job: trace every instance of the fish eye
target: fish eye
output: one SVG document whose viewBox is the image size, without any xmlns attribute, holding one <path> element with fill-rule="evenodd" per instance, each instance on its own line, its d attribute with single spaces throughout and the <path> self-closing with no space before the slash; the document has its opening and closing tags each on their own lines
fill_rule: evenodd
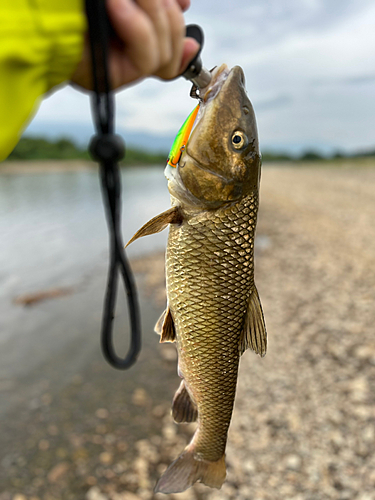
<svg viewBox="0 0 375 500">
<path fill-rule="evenodd" d="M 235 131 L 232 136 L 231 140 L 232 144 L 235 149 L 242 149 L 247 146 L 248 142 L 248 139 L 246 135 L 241 131 Z"/>
</svg>

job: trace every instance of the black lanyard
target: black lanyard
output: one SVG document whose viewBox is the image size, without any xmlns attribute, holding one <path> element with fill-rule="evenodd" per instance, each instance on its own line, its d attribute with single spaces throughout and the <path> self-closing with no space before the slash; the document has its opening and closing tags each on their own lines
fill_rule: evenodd
<svg viewBox="0 0 375 500">
<path fill-rule="evenodd" d="M 110 238 L 110 261 L 102 321 L 101 342 L 103 353 L 107 361 L 114 367 L 120 369 L 127 369 L 136 361 L 141 348 L 141 337 L 140 316 L 136 288 L 130 267 L 125 254 L 121 234 L 121 179 L 118 162 L 125 156 L 125 145 L 123 139 L 118 135 L 114 134 L 114 97 L 111 89 L 108 71 L 108 56 L 110 27 L 105 7 L 105 0 L 85 0 L 88 21 L 91 50 L 93 83 L 94 92 L 91 96 L 92 112 L 96 133 L 92 138 L 89 146 L 89 150 L 93 158 L 99 163 L 102 192 Z M 117 292 L 118 276 L 119 272 L 122 277 L 127 296 L 131 330 L 130 347 L 124 359 L 116 354 L 113 342 L 113 323 Z"/>
</svg>

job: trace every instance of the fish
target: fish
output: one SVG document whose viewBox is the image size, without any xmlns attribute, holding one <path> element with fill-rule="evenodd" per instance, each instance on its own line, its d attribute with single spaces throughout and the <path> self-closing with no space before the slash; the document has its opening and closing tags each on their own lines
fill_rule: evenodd
<svg viewBox="0 0 375 500">
<path fill-rule="evenodd" d="M 199 481 L 210 487 L 220 488 L 226 477 L 225 452 L 228 432 L 234 405 L 240 357 L 249 348 L 263 357 L 267 348 L 267 334 L 261 303 L 254 280 L 254 241 L 258 209 L 261 160 L 255 114 L 245 88 L 244 72 L 238 65 L 230 69 L 224 64 L 213 71 L 210 86 L 200 90 L 200 104 L 187 143 L 182 145 L 178 163 L 168 162 L 165 172 L 171 197 L 171 208 L 150 220 L 133 237 L 128 244 L 140 237 L 158 232 L 169 226 L 166 260 L 167 307 L 154 328 L 161 335 L 160 342 L 176 342 L 178 355 L 178 373 L 182 380 L 173 400 L 171 412 L 176 423 L 198 421 L 197 429 L 191 441 L 182 453 L 167 469 L 156 484 L 155 492 L 176 493 L 184 491 Z"/>
</svg>

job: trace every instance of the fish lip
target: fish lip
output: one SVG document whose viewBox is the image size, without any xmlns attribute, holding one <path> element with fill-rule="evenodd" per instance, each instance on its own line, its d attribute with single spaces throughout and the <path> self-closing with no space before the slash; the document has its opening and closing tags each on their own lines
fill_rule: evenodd
<svg viewBox="0 0 375 500">
<path fill-rule="evenodd" d="M 201 104 L 203 107 L 213 100 L 220 92 L 227 79 L 233 70 L 232 68 L 230 71 L 228 67 L 225 63 L 218 68 L 213 69 L 213 75 L 212 79 L 206 88 L 199 90 L 203 95 Z M 222 77 L 224 73 L 225 78 Z"/>
<path fill-rule="evenodd" d="M 213 76 L 211 81 L 207 87 L 200 90 L 201 96 L 203 93 L 203 97 L 201 99 L 201 106 L 204 107 L 216 98 L 226 84 L 235 74 L 239 74 L 240 81 L 242 85 L 245 85 L 245 78 L 243 70 L 240 66 L 235 66 L 229 70 L 228 65 L 224 64 L 219 67 L 213 71 Z"/>
</svg>

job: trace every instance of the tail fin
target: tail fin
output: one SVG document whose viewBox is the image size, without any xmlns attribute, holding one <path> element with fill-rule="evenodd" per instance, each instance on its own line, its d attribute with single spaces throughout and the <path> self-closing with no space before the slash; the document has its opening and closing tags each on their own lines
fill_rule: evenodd
<svg viewBox="0 0 375 500">
<path fill-rule="evenodd" d="M 182 492 L 192 486 L 195 482 L 200 481 L 210 487 L 220 489 L 226 477 L 225 454 L 218 461 L 213 462 L 198 460 L 194 458 L 193 447 L 191 446 L 186 449 L 168 468 L 159 480 L 155 489 L 155 493 L 159 492 L 164 493 L 177 493 Z"/>
</svg>

